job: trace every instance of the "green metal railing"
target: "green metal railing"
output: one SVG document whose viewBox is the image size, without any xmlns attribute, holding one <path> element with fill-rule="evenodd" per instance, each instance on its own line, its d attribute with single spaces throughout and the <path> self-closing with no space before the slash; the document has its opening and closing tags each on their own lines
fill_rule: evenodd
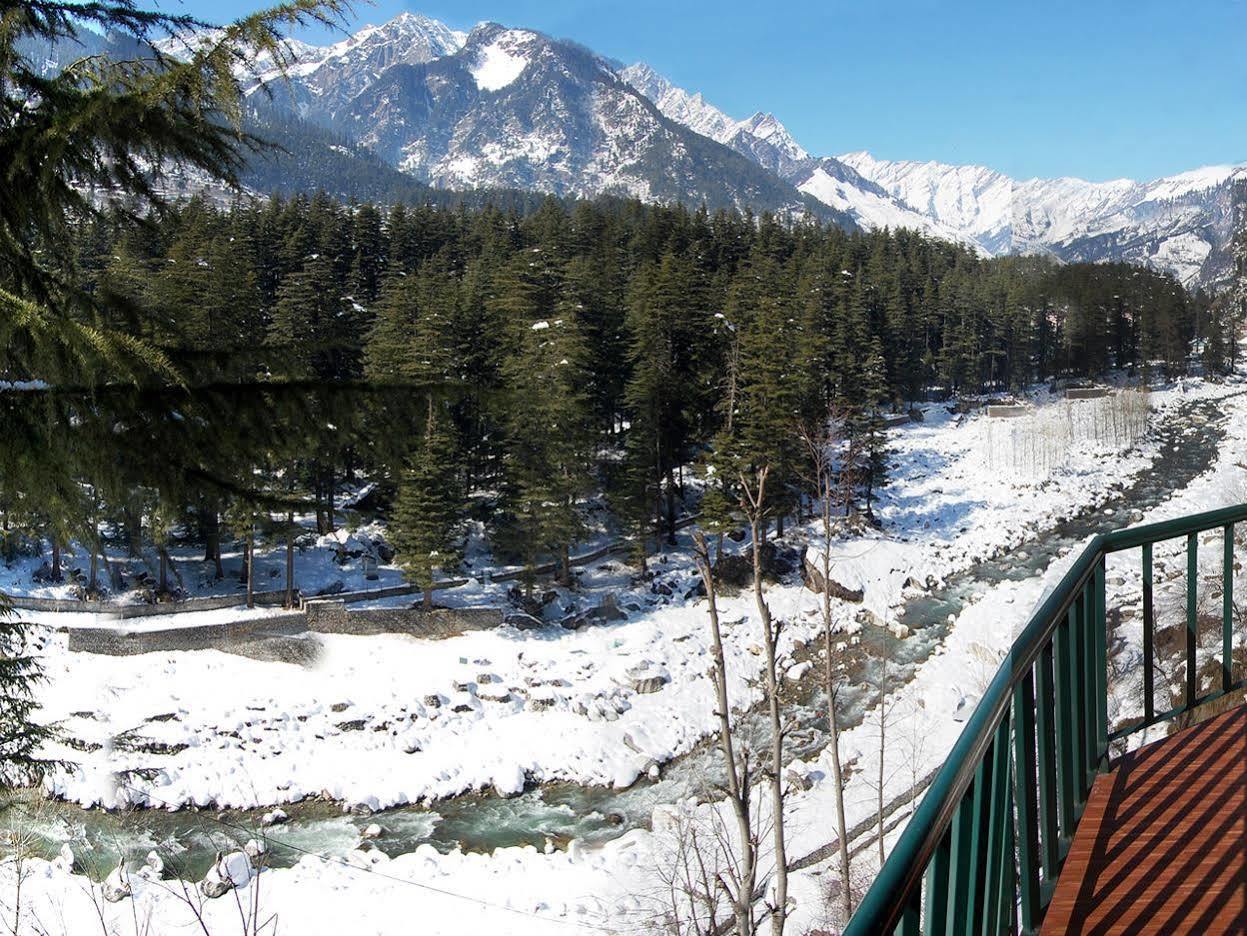
<svg viewBox="0 0 1247 936">
<path fill-rule="evenodd" d="M 1234 524 L 1247 521 L 1247 504 L 1099 535 L 1090 541 L 1057 586 L 1040 604 L 1012 647 L 845 932 L 845 936 L 1037 933 L 1096 775 L 1109 768 L 1110 742 L 1174 717 L 1247 685 L 1231 676 Z M 1143 581 L 1143 717 L 1127 726 L 1110 732 L 1107 709 L 1107 639 L 1105 597 L 1105 561 L 1108 553 L 1140 549 Z M 1156 623 L 1153 596 L 1153 545 L 1184 536 L 1186 542 L 1185 691 L 1182 705 L 1155 710 Z M 1200 697 L 1197 667 L 1198 534 L 1220 529 L 1224 537 L 1221 666 L 1217 688 Z"/>
</svg>

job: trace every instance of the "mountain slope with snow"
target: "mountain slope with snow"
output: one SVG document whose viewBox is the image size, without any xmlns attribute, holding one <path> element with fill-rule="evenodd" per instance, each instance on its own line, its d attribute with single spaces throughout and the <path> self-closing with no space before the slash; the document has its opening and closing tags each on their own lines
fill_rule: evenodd
<svg viewBox="0 0 1247 936">
<path fill-rule="evenodd" d="M 307 118 L 359 141 L 391 164 L 435 186 L 450 188 L 508 187 L 579 196 L 616 195 L 742 209 L 767 210 L 793 217 L 809 212 L 852 227 L 851 219 L 803 195 L 792 185 L 729 148 L 669 118 L 617 74 L 610 62 L 577 44 L 556 40 L 537 32 L 487 23 L 476 26 L 456 49 L 427 61 L 398 60 L 379 71 L 365 67 L 368 78 L 356 94 L 322 94 L 298 80 L 293 103 Z"/>
<path fill-rule="evenodd" d="M 1187 285 L 1216 283 L 1227 274 L 1234 219 L 1235 181 L 1247 178 L 1245 171 L 1231 166 L 1213 166 L 1143 183 L 1125 179 L 1097 183 L 1071 178 L 1017 180 L 982 166 L 877 159 L 865 151 L 843 155 L 839 159 L 913 209 L 971 236 L 990 252 L 1045 253 L 1066 261 L 1126 260 L 1171 272 Z"/>
<path fill-rule="evenodd" d="M 865 150 L 836 157 L 810 155 L 773 114 L 761 111 L 739 120 L 641 62 L 622 68 L 578 44 L 485 22 L 466 34 L 428 17 L 404 13 L 378 26 L 369 26 L 329 46 L 290 41 L 291 61 L 284 70 L 263 60 L 244 78 L 251 94 L 263 88 L 267 106 L 339 136 L 426 184 L 443 188 L 509 188 L 578 196 L 615 195 L 774 212 L 791 218 L 807 212 L 850 228 L 904 227 L 971 245 L 984 254 L 1042 253 L 1064 261 L 1126 260 L 1171 272 L 1187 285 L 1213 285 L 1228 276 L 1238 190 L 1247 190 L 1247 171 L 1218 165 L 1144 183 L 1126 179 L 1095 183 L 1071 178 L 1017 180 L 985 166 L 877 159 Z M 79 48 L 33 49 L 32 59 L 54 70 L 75 56 L 127 47 L 93 35 Z M 178 55 L 213 32 L 156 43 L 167 54 Z"/>
<path fill-rule="evenodd" d="M 743 120 L 735 120 L 696 93 L 680 88 L 645 64 L 639 62 L 620 71 L 621 77 L 652 101 L 664 115 L 735 150 L 827 206 L 850 217 L 855 224 L 868 229 L 905 227 L 937 237 L 979 246 L 972 236 L 914 209 L 844 163 L 831 157 L 815 158 L 808 153 L 773 114 L 758 112 Z"/>
</svg>

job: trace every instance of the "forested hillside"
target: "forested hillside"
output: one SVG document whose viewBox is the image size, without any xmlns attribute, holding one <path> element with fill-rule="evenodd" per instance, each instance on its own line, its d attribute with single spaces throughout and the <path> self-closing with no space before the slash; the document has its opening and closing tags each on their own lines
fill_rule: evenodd
<svg viewBox="0 0 1247 936">
<path fill-rule="evenodd" d="M 551 199 L 527 215 L 486 208 L 344 206 L 322 195 L 219 210 L 195 200 L 145 228 L 99 222 L 79 229 L 78 272 L 93 291 L 124 298 L 132 317 L 114 323 L 166 352 L 191 390 L 148 389 L 150 412 L 124 420 L 126 463 L 100 459 L 78 471 L 92 493 L 93 522 L 125 514 L 132 529 L 150 506 L 112 502 L 102 491 L 152 491 L 172 518 L 190 514 L 213 552 L 221 517 L 242 511 L 242 526 L 280 527 L 282 498 L 312 497 L 325 526 L 333 524 L 334 495 L 344 477 L 377 480 L 392 501 L 392 534 L 412 575 L 426 580 L 433 566 L 449 567 L 466 518 L 482 519 L 500 551 L 528 563 L 565 553 L 583 535 L 586 503 L 605 501 L 639 545 L 668 536 L 682 510 L 696 506 L 688 481 L 706 467 L 726 510 L 742 466 L 770 464 L 772 515 L 792 514 L 800 500 L 797 426 L 831 412 L 840 414 L 858 507 L 869 513 L 871 493 L 888 480 L 882 418 L 914 399 L 1009 391 L 1051 377 L 1092 377 L 1119 368 L 1139 378 L 1180 373 L 1200 357 L 1211 370 L 1227 367 L 1228 339 L 1216 304 L 1188 295 L 1171 277 L 1125 265 L 1055 265 L 1036 258 L 981 259 L 965 248 L 906 232 L 845 233 L 837 228 L 621 201 L 565 204 Z M 195 406 L 211 432 L 183 419 L 185 406 Z M 113 475 L 112 484 L 98 484 L 92 471 Z"/>
</svg>

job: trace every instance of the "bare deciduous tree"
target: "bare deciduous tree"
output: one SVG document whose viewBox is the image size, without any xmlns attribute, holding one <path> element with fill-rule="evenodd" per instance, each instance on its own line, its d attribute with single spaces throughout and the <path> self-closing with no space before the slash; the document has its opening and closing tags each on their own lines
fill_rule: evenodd
<svg viewBox="0 0 1247 936">
<path fill-rule="evenodd" d="M 752 936 L 754 929 L 753 897 L 756 885 L 758 843 L 752 820 L 751 782 L 749 766 L 750 757 L 747 750 L 738 751 L 734 737 L 720 622 L 717 605 L 714 575 L 709 548 L 704 535 L 700 530 L 694 530 L 695 559 L 707 593 L 712 646 L 711 678 L 714 684 L 719 725 L 719 740 L 724 759 L 726 772 L 725 789 L 736 823 L 736 859 L 727 871 L 716 873 L 717 883 L 725 892 L 732 906 L 737 936 Z"/>
<path fill-rule="evenodd" d="M 853 481 L 846 466 L 836 473 L 836 455 L 842 441 L 842 421 L 833 410 L 826 419 L 799 427 L 799 433 L 806 448 L 808 480 L 813 490 L 822 539 L 817 559 L 821 582 L 821 610 L 825 650 L 824 681 L 829 727 L 828 745 L 835 801 L 842 908 L 845 922 L 853 915 L 853 901 L 842 766 L 837 711 L 837 690 L 831 568 L 832 561 L 831 544 L 835 520 L 847 499 L 851 499 Z M 854 459 L 845 459 L 844 466 L 853 465 Z"/>
<path fill-rule="evenodd" d="M 779 691 L 778 648 L 783 622 L 773 616 L 765 597 L 762 582 L 762 543 L 768 518 L 766 491 L 769 466 L 763 465 L 751 474 L 741 473 L 741 505 L 750 526 L 753 569 L 753 592 L 762 632 L 765 663 L 764 676 L 767 710 L 770 726 L 770 762 L 766 773 L 772 800 L 772 830 L 775 867 L 775 898 L 770 907 L 772 936 L 782 936 L 788 912 L 788 874 L 784 824 L 783 757 L 785 729 L 780 708 Z"/>
</svg>

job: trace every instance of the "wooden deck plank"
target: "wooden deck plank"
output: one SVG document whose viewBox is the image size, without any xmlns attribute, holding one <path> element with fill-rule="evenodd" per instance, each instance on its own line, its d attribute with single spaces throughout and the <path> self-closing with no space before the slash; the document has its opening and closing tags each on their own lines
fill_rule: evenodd
<svg viewBox="0 0 1247 936">
<path fill-rule="evenodd" d="M 1042 927 L 1042 935 L 1081 934 L 1088 936 L 1163 936 L 1247 933 L 1247 706 L 1240 707 L 1125 756 L 1114 771 L 1097 779 L 1063 867 Z"/>
</svg>

